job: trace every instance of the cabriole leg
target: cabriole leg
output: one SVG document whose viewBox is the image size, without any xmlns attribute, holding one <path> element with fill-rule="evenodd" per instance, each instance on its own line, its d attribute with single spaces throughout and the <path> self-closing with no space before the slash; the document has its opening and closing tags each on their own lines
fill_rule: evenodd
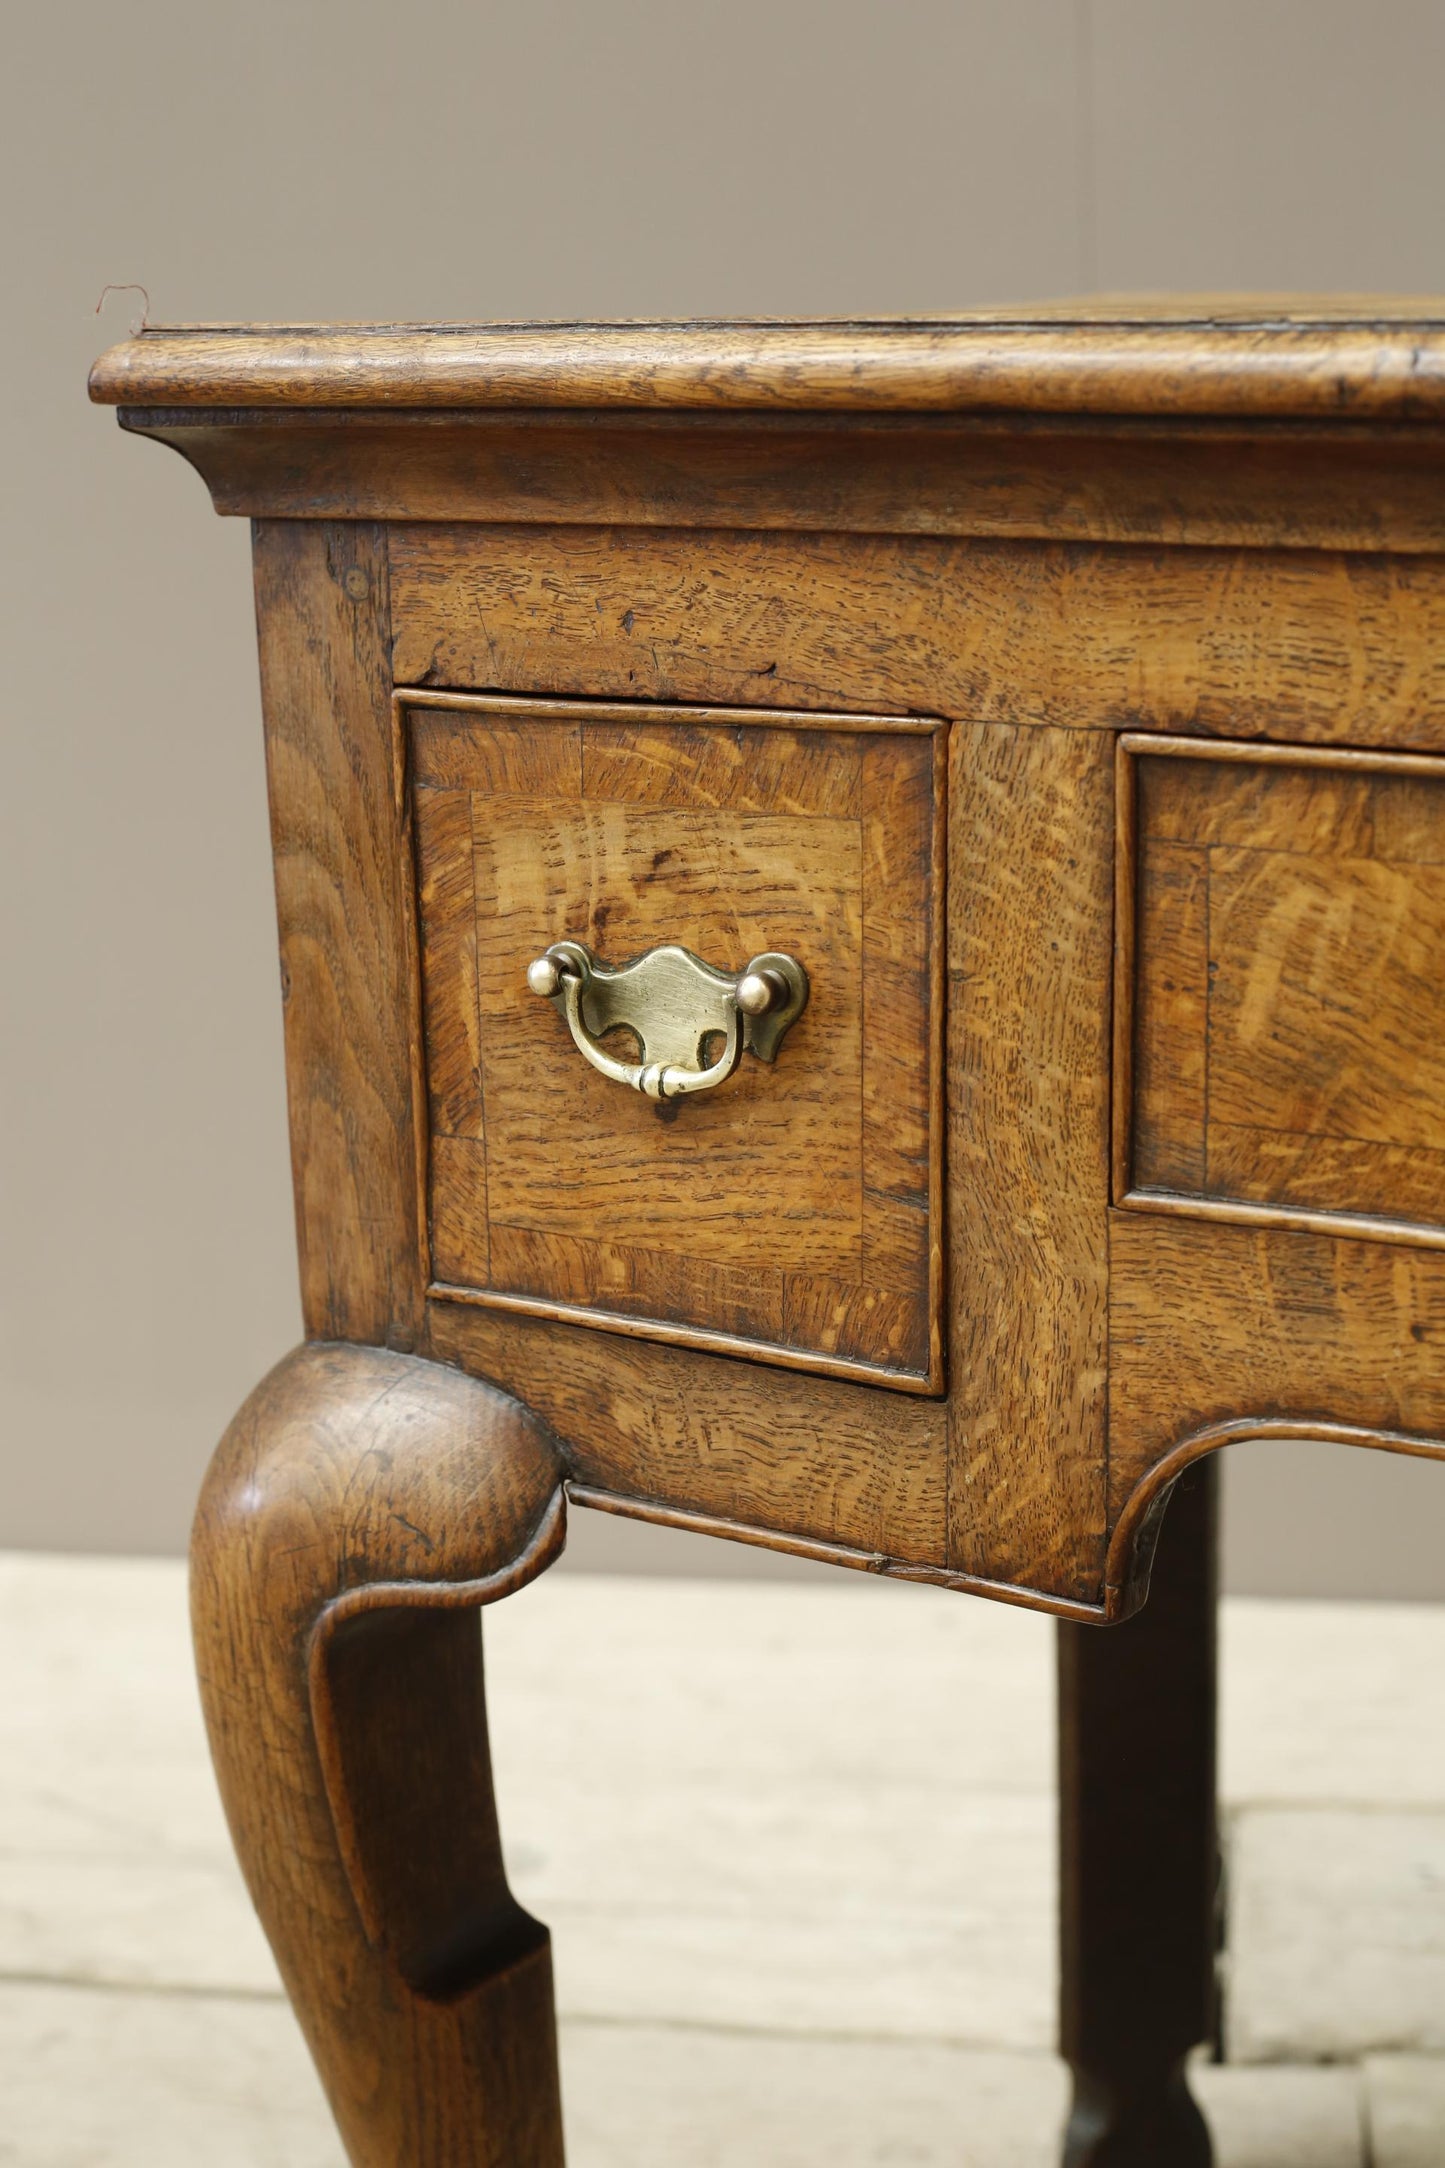
<svg viewBox="0 0 1445 2168">
<path fill-rule="evenodd" d="M 370 1348 L 311 1344 L 288 1357 L 245 1404 L 216 1453 L 198 1511 L 192 1547 L 193 1622 L 206 1720 L 226 1811 L 242 1866 L 355 2168 L 560 2168 L 563 2159 L 549 1939 L 512 1898 L 503 1873 L 490 1771 L 476 1608 L 531 1579 L 561 1547 L 563 1512 L 558 1454 L 541 1424 L 509 1397 L 443 1366 Z"/>
<path fill-rule="evenodd" d="M 1073 2071 L 1074 2099 L 1064 2153 L 1065 2168 L 1208 2168 L 1212 2155 L 1208 2131 L 1184 2080 L 1184 2057 L 1216 2030 L 1215 1954 L 1218 1865 L 1216 1814 L 1217 1539 L 1218 1469 L 1213 1456 L 1188 1471 L 1176 1485 L 1160 1532 L 1149 1600 L 1137 1616 L 1114 1628 L 1059 1626 L 1062 2050 Z"/>
</svg>

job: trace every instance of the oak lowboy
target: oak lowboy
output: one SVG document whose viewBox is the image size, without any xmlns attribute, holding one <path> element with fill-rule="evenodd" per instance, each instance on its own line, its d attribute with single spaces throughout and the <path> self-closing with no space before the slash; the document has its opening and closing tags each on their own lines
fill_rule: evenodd
<svg viewBox="0 0 1445 2168">
<path fill-rule="evenodd" d="M 1078 2165 L 1206 2161 L 1181 2057 L 1212 2025 L 1212 1459 L 1222 1443 L 1282 1433 L 1445 1455 L 1445 324 L 1429 309 L 1179 309 L 905 324 L 146 330 L 97 364 L 91 391 L 198 466 L 220 510 L 253 517 L 306 1344 L 257 1390 L 218 1453 L 197 1523 L 194 1601 L 212 1738 L 238 1845 L 355 2163 L 549 2165 L 561 2160 L 546 1934 L 511 1902 L 499 1862 L 472 1611 L 546 1565 L 569 1500 L 1055 1610 L 1062 1627 L 1065 2043 L 1077 2076 L 1067 2158 Z"/>
</svg>

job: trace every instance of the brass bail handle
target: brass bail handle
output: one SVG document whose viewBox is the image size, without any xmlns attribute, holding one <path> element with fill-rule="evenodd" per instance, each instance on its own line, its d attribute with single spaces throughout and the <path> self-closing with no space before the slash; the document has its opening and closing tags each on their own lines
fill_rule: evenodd
<svg viewBox="0 0 1445 2168">
<path fill-rule="evenodd" d="M 623 966 L 611 967 L 596 960 L 584 945 L 566 940 L 554 943 L 526 969 L 530 990 L 560 1008 L 578 1048 L 598 1072 L 660 1101 L 714 1089 L 733 1075 L 745 1050 L 771 1064 L 784 1035 L 806 1006 L 810 986 L 803 966 L 786 954 L 765 951 L 736 974 L 719 970 L 679 945 L 664 945 Z M 618 1024 L 628 1027 L 642 1043 L 643 1060 L 632 1064 L 618 1059 L 599 1041 Z M 704 1042 L 720 1036 L 723 1046 L 710 1062 L 704 1061 Z"/>
</svg>

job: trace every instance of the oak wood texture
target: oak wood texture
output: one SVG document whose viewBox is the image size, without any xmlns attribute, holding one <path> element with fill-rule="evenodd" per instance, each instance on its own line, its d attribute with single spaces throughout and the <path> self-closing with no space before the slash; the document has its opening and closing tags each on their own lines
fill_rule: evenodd
<svg viewBox="0 0 1445 2168">
<path fill-rule="evenodd" d="M 1102 547 L 900 536 L 402 524 L 389 534 L 393 667 L 400 683 L 519 692 L 539 687 L 597 698 L 936 714 L 967 721 L 1142 730 L 1445 751 L 1445 565 L 1436 559 L 1291 550 Z"/>
<path fill-rule="evenodd" d="M 1187 2085 L 1184 2060 L 1195 2046 L 1219 2037 L 1215 1968 L 1222 1904 L 1216 1808 L 1218 1462 L 1191 1467 L 1173 1486 L 1160 1531 L 1151 1600 L 1141 1613 L 1109 1633 L 1061 1621 L 1058 1632 L 1061 2051 L 1072 2068 L 1073 2099 L 1063 2168 L 1208 2168 L 1213 2156 L 1208 2133 Z"/>
<path fill-rule="evenodd" d="M 1445 1276 L 1438 952 L 1445 940 L 1445 308 L 1197 303 L 884 324 L 229 328 L 148 330 L 98 363 L 91 392 L 196 464 L 220 509 L 253 513 L 306 1347 L 261 1386 L 222 1445 L 196 1523 L 196 1624 L 209 1722 L 238 1845 L 357 2168 L 561 2168 L 547 1939 L 506 1892 L 491 1794 L 474 1609 L 541 1569 L 560 1541 L 564 1499 L 1051 1609 L 1062 1617 L 1065 2043 L 1077 2076 L 1071 2168 L 1208 2160 L 1179 2059 L 1210 2022 L 1212 1466 L 1223 1445 L 1291 1434 L 1445 1458 Z M 732 968 L 771 945 L 802 956 L 814 998 L 777 1062 L 666 1120 L 589 1069 L 521 974 L 561 934 L 612 960 L 675 939 Z M 1157 1552 L 1159 1601 L 1115 1641 L 1079 1630 L 1138 1608 Z"/>
<path fill-rule="evenodd" d="M 355 2168 L 560 2168 L 563 2157 L 548 1935 L 507 1890 L 493 1801 L 475 1610 L 539 1572 L 561 1544 L 563 1513 L 557 1452 L 535 1417 L 491 1388 L 433 1364 L 371 1348 L 311 1343 L 286 1359 L 252 1394 L 217 1451 L 198 1510 L 192 1549 L 192 1601 L 203 1704 L 226 1811 L 247 1881 Z"/>
<path fill-rule="evenodd" d="M 288 1094 L 304 1321 L 309 1334 L 414 1348 L 424 1317 L 417 1261 L 421 1218 L 420 1151 L 414 1074 L 413 963 L 406 915 L 410 888 L 403 810 L 397 794 L 387 644 L 385 535 L 366 525 L 261 525 L 254 531 L 254 565 L 284 1003 Z"/>
<path fill-rule="evenodd" d="M 1238 841 L 1144 835 L 1139 1136 L 1129 1094 L 1135 987 L 1128 823 L 1135 791 L 1114 791 L 1113 762 L 1177 776 L 1184 820 L 1220 792 L 1248 827 L 1241 776 L 1293 846 L 1317 817 L 1335 754 L 1381 756 L 1367 791 L 1392 819 L 1434 782 L 1395 760 L 1444 753 L 1445 429 L 1438 308 L 1200 303 L 1180 309 L 1112 306 L 926 326 L 476 328 L 148 333 L 100 367 L 95 391 L 199 460 L 223 504 L 285 507 L 257 527 L 257 564 L 307 1331 L 434 1353 L 534 1399 L 556 1430 L 578 1492 L 620 1509 L 1097 1615 L 1138 1601 L 1158 1494 L 1179 1456 L 1284 1421 L 1432 1451 L 1441 1420 L 1430 1385 L 1435 1057 L 1419 938 L 1433 908 L 1432 863 L 1352 831 L 1272 854 Z M 902 725 L 935 715 L 948 724 L 947 1236 L 927 1268 L 943 1280 L 949 1400 L 931 1403 L 861 1381 L 882 1360 L 918 1378 L 916 1217 L 840 1204 L 835 1127 L 804 1125 L 818 1206 L 786 1224 L 797 1255 L 753 1269 L 754 1201 L 728 1166 L 729 1211 L 680 1171 L 652 1192 L 620 1161 L 597 1211 L 488 1147 L 486 1006 L 510 942 L 498 879 L 510 862 L 587 866 L 588 899 L 621 923 L 657 885 L 691 889 L 705 930 L 734 914 L 743 833 L 769 830 L 768 883 L 800 864 L 824 913 L 849 886 L 807 838 L 864 827 L 852 754 L 881 716 L 880 745 L 924 744 Z M 556 752 L 527 703 L 585 702 L 567 849 L 546 810 L 512 830 L 474 808 L 560 805 Z M 434 733 L 409 784 L 389 704 L 411 680 L 422 707 L 490 703 L 491 724 Z M 889 1207 L 920 1177 L 892 1077 L 863 1124 Z M 677 709 L 738 708 L 749 757 L 728 768 L 694 730 L 682 778 Z M 1235 955 L 1280 961 L 1267 1041 L 1216 970 Z M 698 869 L 641 884 L 636 869 L 707 835 L 729 875 L 705 905 Z M 525 1306 L 607 1303 L 608 1333 L 463 1300 L 498 1293 Z M 1346 1016 L 1318 990 L 1339 946 L 1375 958 Z M 841 1235 L 871 1214 L 870 1279 L 837 1269 Z M 1192 852 L 1214 869 L 1202 990 Z M 833 1380 L 754 1360 L 760 1347 L 855 1367 Z M 503 1055 L 517 1134 L 539 1125 Z M 656 1161 L 680 1138 L 690 1110 L 647 1134 Z M 1207 1164 L 1188 1142 L 1208 1084 Z M 891 895 L 876 933 L 915 935 Z M 523 1003 L 521 1029 L 556 1022 Z"/>
<path fill-rule="evenodd" d="M 435 1299 L 429 1306 L 430 1346 L 436 1357 L 496 1382 L 539 1414 L 561 1443 L 572 1487 L 606 1494 L 619 1510 L 686 1527 L 708 1518 L 721 1534 L 793 1548 L 798 1542 L 867 1570 L 948 1579 L 946 1412 L 934 1399 L 584 1329 L 552 1320 Z"/>
<path fill-rule="evenodd" d="M 1310 1231 L 1190 1220 L 1121 1210 L 1111 1215 L 1109 1517 L 1116 1531 L 1108 1580 L 1121 1586 L 1139 1530 L 1139 1510 L 1194 1453 L 1263 1435 L 1322 1437 L 1445 1458 L 1445 1258 L 1437 1251 Z"/>
<path fill-rule="evenodd" d="M 432 1293 L 532 1311 L 930 1391 L 941 1389 L 941 1046 L 942 734 L 927 724 L 451 700 L 399 695 L 416 843 L 430 1133 L 430 1231 Z M 748 1058 L 726 1087 L 660 1109 L 588 1067 L 553 1009 L 528 991 L 525 964 L 564 937 L 616 964 L 672 941 L 729 970 L 770 948 L 799 956 L 811 977 L 810 1003 L 770 1065 Z"/>
<path fill-rule="evenodd" d="M 1388 1240 L 1445 1245 L 1445 1012 L 1437 963 L 1445 934 L 1445 761 L 1378 753 L 1198 745 L 1124 737 L 1120 740 L 1121 870 L 1120 1081 L 1133 1087 L 1119 1092 L 1121 1201 L 1282 1225 L 1320 1225 Z"/>
<path fill-rule="evenodd" d="M 1078 305 L 1022 317 L 996 312 L 928 320 L 321 326 L 151 326 L 107 352 L 91 371 L 91 397 L 114 405 L 308 408 L 606 407 L 787 408 L 845 411 L 998 408 L 1066 413 L 1212 415 L 1421 415 L 1445 412 L 1445 304 L 1375 302 L 1349 306 L 1284 301 L 1259 305 Z"/>
<path fill-rule="evenodd" d="M 948 1318 L 956 1392 L 945 1417 L 907 1426 L 864 1391 L 755 1390 L 744 1364 L 661 1345 L 577 1353 L 575 1334 L 540 1338 L 459 1321 L 425 1296 L 423 1016 L 415 987 L 417 914 L 406 866 L 408 799 L 382 728 L 379 659 L 346 617 L 348 552 L 364 529 L 303 525 L 258 529 L 258 564 L 284 568 L 267 672 L 284 951 L 310 991 L 287 1028 L 301 1225 L 311 1328 L 432 1346 L 538 1403 L 568 1438 L 579 1486 L 617 1508 L 757 1540 L 813 1546 L 844 1561 L 1111 1615 L 1139 1601 L 1147 1557 L 1131 1566 L 1118 1531 L 1146 1528 L 1150 1469 L 1203 1429 L 1226 1422 L 1333 1417 L 1370 1437 L 1402 1426 L 1398 1410 L 1320 1393 L 1281 1404 L 1262 1352 L 1279 1342 L 1287 1373 L 1327 1380 L 1351 1371 L 1348 1334 L 1382 1331 L 1345 1303 L 1346 1350 L 1317 1370 L 1302 1322 L 1286 1302 L 1264 1338 L 1251 1326 L 1228 1396 L 1203 1391 L 1174 1353 L 1195 1316 L 1206 1341 L 1237 1290 L 1204 1246 L 1161 1331 L 1150 1419 L 1141 1432 L 1130 1350 L 1119 1326 L 1137 1298 L 1133 1247 L 1108 1243 L 1098 1142 L 1107 1092 L 1110 729 L 1108 699 L 1087 675 L 1072 722 L 954 725 L 952 943 L 976 959 L 950 982 L 949 1130 L 954 1161 Z M 1329 580 L 1301 573 L 1295 654 L 1310 653 L 1309 611 L 1337 586 L 1329 559 Z M 1337 614 L 1341 683 L 1367 649 L 1360 613 Z M 1394 684 L 1425 683 L 1407 618 Z M 471 1056 L 463 1056 L 436 1079 L 451 1121 Z M 722 1327 L 749 1322 L 750 1289 L 734 1280 Z M 515 779 L 536 753 L 524 731 L 505 750 Z M 987 1178 L 970 1206 L 961 1178 L 968 1152 Z M 1388 638 L 1378 635 L 1379 664 L 1357 681 L 1387 686 Z M 1100 1323 L 1106 1272 L 1115 1332 L 1112 1358 Z M 575 1272 L 576 1255 L 558 1243 L 549 1268 Z M 1106 1445 L 1103 1368 L 1115 1364 Z M 344 750 L 326 772 L 326 744 L 342 726 Z M 361 969 L 353 924 L 379 963 Z M 815 616 L 829 622 L 828 589 L 814 588 Z M 1245 576 L 1216 585 L 1221 612 Z M 1428 1440 L 1435 1414 L 1402 1425 Z M 988 1110 L 987 1123 L 959 1119 L 961 1105 Z M 497 537 L 476 542 L 494 567 Z M 567 615 L 550 652 L 572 638 Z M 578 672 L 591 651 L 575 634 Z M 780 558 L 773 591 L 789 593 Z M 888 1479 L 867 1479 L 870 1454 Z M 588 1442 L 589 1394 L 599 1437 Z"/>
<path fill-rule="evenodd" d="M 942 1405 L 850 1384 L 791 1379 L 730 1358 L 483 1313 L 427 1296 L 425 1026 L 405 776 L 389 693 L 384 718 L 377 686 L 385 566 L 352 564 L 358 530 L 348 525 L 260 525 L 256 533 L 267 720 L 283 963 L 288 994 L 287 1055 L 299 1234 L 308 1331 L 432 1351 L 520 1389 L 567 1439 L 577 1478 L 652 1516 L 707 1514 L 747 1541 L 818 1540 L 847 1562 L 952 1578 L 947 1552 L 947 1421 Z"/>
<path fill-rule="evenodd" d="M 172 445 L 199 470 L 219 511 L 269 518 L 519 522 L 1004 537 L 1079 542 L 1436 553 L 1445 550 L 1445 429 L 1431 425 L 1202 420 L 1189 424 L 1107 418 L 744 413 L 452 411 L 399 416 L 383 411 L 193 408 L 122 408 L 122 427 Z"/>
<path fill-rule="evenodd" d="M 1099 1589 L 1105 1532 L 1108 1240 L 1107 1218 L 1109 1018 L 1112 929 L 1113 748 L 1107 733 L 959 724 L 951 733 L 948 1088 L 951 1431 L 949 1519 L 951 1560 L 957 1567 L 1087 1600 Z"/>
</svg>

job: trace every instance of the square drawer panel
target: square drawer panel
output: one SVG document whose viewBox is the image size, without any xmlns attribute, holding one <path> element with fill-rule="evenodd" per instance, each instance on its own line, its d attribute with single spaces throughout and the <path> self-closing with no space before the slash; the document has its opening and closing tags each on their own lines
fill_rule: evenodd
<svg viewBox="0 0 1445 2168">
<path fill-rule="evenodd" d="M 943 726 L 914 721 L 552 703 L 418 692 L 397 695 L 415 851 L 429 1150 L 430 1273 L 434 1297 L 502 1306 L 925 1391 L 941 1391 L 941 1009 Z M 573 1039 L 561 1004 L 529 989 L 527 968 L 556 942 L 578 943 L 609 970 L 675 945 L 729 976 L 769 951 L 796 958 L 808 975 L 808 1002 L 768 1062 L 749 1051 L 716 1089 L 656 1101 L 595 1069 Z M 604 1052 L 627 1064 L 645 1058 L 634 1033 L 595 1022 Z M 716 1031 L 700 1048 L 709 1061 L 724 1043 Z"/>
<path fill-rule="evenodd" d="M 1116 1146 L 1124 1201 L 1445 1246 L 1445 762 L 1434 758 L 1123 738 L 1121 926 L 1134 955 L 1120 986 L 1121 1054 L 1134 1073 Z"/>
</svg>

